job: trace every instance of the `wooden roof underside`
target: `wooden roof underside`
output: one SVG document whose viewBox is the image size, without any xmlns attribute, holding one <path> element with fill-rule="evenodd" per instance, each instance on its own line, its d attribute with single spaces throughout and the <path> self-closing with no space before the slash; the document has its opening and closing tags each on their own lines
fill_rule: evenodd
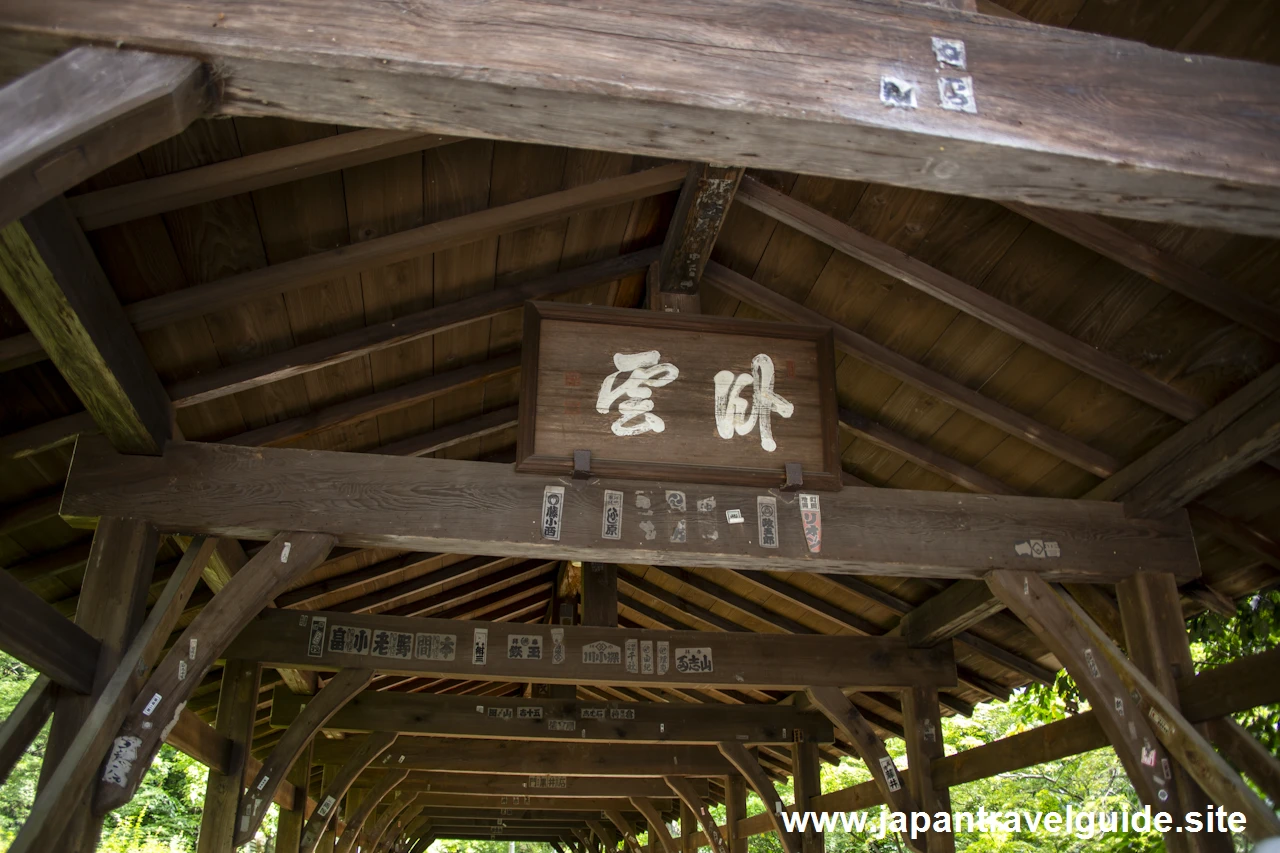
<svg viewBox="0 0 1280 853">
<path fill-rule="evenodd" d="M 406 133 L 376 132 L 395 156 L 87 230 L 97 255 L 125 306 L 331 250 L 661 166 L 659 162 L 628 155 L 480 140 L 413 142 Z M 1165 383 L 1192 409 L 1206 410 L 1280 362 L 1278 343 L 994 202 L 791 174 L 751 173 L 751 177 Z M 1123 465 L 1182 427 L 1182 421 L 739 202 L 732 208 L 715 250 L 715 262 Z M 245 300 L 140 334 L 155 370 L 169 386 L 342 333 L 660 244 L 674 206 L 675 188 L 637 200 L 597 207 L 264 298 Z M 968 414 L 931 392 L 839 353 L 839 403 L 855 416 L 842 432 L 844 470 L 875 487 L 1079 496 L 1099 482 L 1098 475 Z M 623 566 L 618 576 L 622 625 L 768 632 L 879 633 L 943 586 L 926 581 Z M 0 563 L 68 615 L 73 614 L 89 540 L 56 517 L 57 497 L 70 457 L 70 444 L 32 452 L 39 433 L 82 408 L 49 361 L 39 361 L 4 372 L 0 477 Z M 278 603 L 299 608 L 378 612 L 407 607 L 426 615 L 545 622 L 558 564 L 364 550 L 336 554 Z M 519 315 L 508 312 L 403 345 L 179 409 L 178 423 L 186 439 L 238 443 L 251 431 L 440 374 L 500 359 L 519 350 Z M 1006 5 L 1034 21 L 1145 41 L 1158 46 L 1276 63 L 1280 58 L 1280 13 L 1274 5 L 1030 0 Z M 1185 603 L 1190 613 L 1208 593 L 1232 598 L 1274 585 L 1280 573 L 1280 475 L 1269 465 L 1256 465 L 1202 496 L 1193 514 L 1204 577 Z M 503 458 L 515 444 L 508 409 L 518 400 L 516 375 L 475 369 L 464 386 L 278 443 L 291 446 L 367 452 L 478 420 L 491 431 L 435 453 L 452 458 Z M 319 142 L 356 130 L 270 119 L 208 120 L 94 178 L 78 196 Z M 1155 224 L 1113 221 L 1131 239 L 1162 248 L 1221 287 L 1271 306 L 1280 305 L 1280 242 Z M 956 712 L 1058 668 L 1041 644 L 1008 614 L 996 614 L 972 630 L 976 640 L 956 645 L 962 685 L 947 697 Z M 669 701 L 774 702 L 781 696 L 757 691 L 640 690 L 582 686 L 580 697 Z M 376 689 L 493 695 L 518 694 L 525 685 L 383 677 Z M 636 307 L 643 301 L 642 275 L 633 274 L 560 297 L 568 301 Z M 859 695 L 856 700 L 884 732 L 901 725 L 900 708 L 891 695 Z M 706 313 L 756 318 L 770 315 L 709 288 L 702 299 Z M 212 673 L 190 706 L 208 719 L 216 702 L 219 672 Z M 0 305 L 0 334 L 15 341 L 26 330 L 8 303 Z M 271 747 L 265 678 L 256 752 Z M 768 767 L 789 773 L 786 751 L 761 750 Z M 212 591 L 196 594 L 184 626 Z M 179 554 L 170 542 L 160 559 Z"/>
</svg>

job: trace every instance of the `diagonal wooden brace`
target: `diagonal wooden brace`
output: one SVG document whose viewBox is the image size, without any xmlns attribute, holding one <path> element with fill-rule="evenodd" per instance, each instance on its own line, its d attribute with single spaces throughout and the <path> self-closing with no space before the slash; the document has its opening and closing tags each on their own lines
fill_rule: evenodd
<svg viewBox="0 0 1280 853">
<path fill-rule="evenodd" d="M 313 853 L 338 803 L 358 776 L 376 759 L 381 757 L 383 766 L 390 766 L 391 754 L 387 752 L 399 736 L 395 733 L 381 732 L 368 736 L 357 750 L 343 765 L 323 793 L 315 810 L 307 821 L 302 837 L 300 853 Z M 358 833 L 350 835 L 353 844 Z"/>
<path fill-rule="evenodd" d="M 266 814 L 267 808 L 273 800 L 275 790 L 313 737 L 333 715 L 351 699 L 366 688 L 374 677 L 374 671 L 365 669 L 347 669 L 341 671 L 316 695 L 308 702 L 303 710 L 288 727 L 278 743 L 263 763 L 248 790 L 241 797 L 233 845 L 238 847 L 252 840 Z"/>
<path fill-rule="evenodd" d="M 178 642 L 155 670 L 131 707 L 115 741 L 122 758 L 109 764 L 98 783 L 94 803 L 95 813 L 102 814 L 129 801 L 159 748 L 165 732 L 175 723 L 188 698 L 227 646 L 249 621 L 289 583 L 319 564 L 333 547 L 336 539 L 328 534 L 280 533 L 268 544 L 217 594 L 180 636 Z"/>
<path fill-rule="evenodd" d="M 1159 691 L 1069 596 L 1059 596 L 1047 583 L 1031 573 L 1003 570 L 990 573 L 986 579 L 993 592 L 1038 635 L 1062 662 L 1092 706 L 1142 800 L 1158 811 L 1172 805 L 1169 781 L 1173 772 L 1164 768 L 1164 748 L 1219 805 L 1245 814 L 1247 835 L 1256 840 L 1280 835 L 1280 818 L 1257 797 L 1168 698 Z"/>
</svg>

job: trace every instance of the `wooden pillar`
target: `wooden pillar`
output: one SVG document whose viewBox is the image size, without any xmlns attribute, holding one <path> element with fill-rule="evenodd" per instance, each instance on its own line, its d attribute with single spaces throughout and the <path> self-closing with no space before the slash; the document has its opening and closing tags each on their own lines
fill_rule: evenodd
<svg viewBox="0 0 1280 853">
<path fill-rule="evenodd" d="M 933 817 L 937 812 L 951 812 L 951 799 L 948 789 L 936 790 L 932 783 L 932 764 L 945 755 L 938 696 L 936 687 L 915 687 L 902 692 L 905 741 L 908 759 L 908 785 L 917 808 Z M 927 853 L 952 853 L 956 850 L 953 832 L 930 832 L 926 837 Z"/>
<path fill-rule="evenodd" d="M 616 627 L 618 623 L 617 612 L 618 601 L 617 584 L 617 568 L 615 564 L 590 562 L 583 565 L 583 624 L 593 626 Z"/>
<path fill-rule="evenodd" d="M 250 750 L 259 689 L 260 668 L 257 662 L 229 658 L 224 667 L 217 712 L 216 731 L 230 741 L 229 772 L 225 774 L 213 768 L 209 770 L 200 830 L 196 853 L 230 853 L 233 849 L 236 816 L 243 787 L 244 769 Z"/>
<path fill-rule="evenodd" d="M 822 793 L 821 786 L 819 756 L 816 742 L 807 739 L 792 743 L 794 796 L 796 812 L 809 811 L 811 798 L 818 796 Z M 801 837 L 802 853 L 823 853 L 825 846 L 824 834 L 816 829 L 811 821 Z"/>
<path fill-rule="evenodd" d="M 746 818 L 746 787 L 745 780 L 739 775 L 725 776 L 726 808 L 726 824 L 730 849 L 730 853 L 747 853 L 748 845 L 748 838 L 738 836 L 737 828 L 738 822 Z"/>
<path fill-rule="evenodd" d="M 1176 580 L 1167 573 L 1138 573 L 1116 585 L 1127 654 L 1134 664 L 1175 706 L 1179 704 L 1176 683 L 1178 679 L 1195 675 Z M 1180 833 L 1176 828 L 1165 835 L 1166 847 L 1172 853 L 1232 853 L 1234 846 L 1229 833 Z M 1179 808 L 1169 810 L 1177 816 L 1193 811 L 1204 812 L 1205 807 L 1212 805 L 1202 788 L 1174 761 L 1170 767 Z"/>
<path fill-rule="evenodd" d="M 130 519 L 102 517 L 95 532 L 76 613 L 76 624 L 101 642 L 93 692 L 88 697 L 61 690 L 55 707 L 40 778 L 42 788 L 85 722 L 95 700 L 114 673 L 124 651 L 142 624 L 159 541 L 157 531 L 147 523 Z M 69 815 L 59 848 L 67 853 L 90 853 L 96 848 L 102 820 L 92 816 L 92 793 L 90 789 L 75 812 Z"/>
<path fill-rule="evenodd" d="M 697 830 L 697 823 L 696 816 L 687 804 L 680 802 L 680 843 L 681 853 L 697 853 L 698 847 L 694 842 L 694 835 Z"/>
<path fill-rule="evenodd" d="M 306 819 L 307 791 L 311 765 L 312 744 L 309 744 L 290 770 L 286 778 L 295 787 L 295 797 L 292 809 L 281 809 L 278 818 L 276 844 L 275 849 L 276 853 L 298 853 L 302 832 Z"/>
</svg>

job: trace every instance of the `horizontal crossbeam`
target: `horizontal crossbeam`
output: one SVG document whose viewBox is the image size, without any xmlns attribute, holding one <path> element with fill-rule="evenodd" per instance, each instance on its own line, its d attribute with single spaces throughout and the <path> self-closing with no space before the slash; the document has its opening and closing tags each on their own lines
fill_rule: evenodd
<svg viewBox="0 0 1280 853">
<path fill-rule="evenodd" d="M 889 689 L 921 684 L 955 686 L 956 674 L 951 648 L 911 649 L 905 639 L 840 636 L 728 635 L 694 631 L 659 631 L 580 626 L 550 626 L 315 611 L 303 617 L 294 612 L 267 609 L 245 628 L 226 653 L 228 657 L 303 669 L 375 668 L 380 673 L 457 677 L 470 680 L 552 683 L 599 683 L 646 686 L 797 689 L 812 685 Z"/>
<path fill-rule="evenodd" d="M 203 533 L 260 540 L 297 527 L 334 534 L 342 545 L 486 555 L 763 570 L 972 578 L 999 567 L 1033 571 L 1048 580 L 1114 582 L 1140 570 L 1168 572 L 1186 580 L 1200 574 L 1190 528 L 1184 512 L 1157 519 L 1127 519 L 1121 505 L 1011 496 L 977 496 L 940 492 L 853 489 L 822 495 L 823 539 L 820 554 L 807 549 L 798 505 L 785 495 L 780 499 L 778 548 L 760 548 L 755 533 L 758 490 L 744 487 L 604 480 L 566 491 L 558 539 L 544 538 L 541 522 L 545 488 L 562 486 L 558 478 L 513 473 L 509 466 L 440 459 L 383 458 L 369 454 L 171 443 L 162 458 L 127 457 L 114 452 L 100 437 L 80 438 L 68 477 L 61 513 L 72 523 L 88 524 L 107 512 L 148 519 L 164 532 Z M 600 537 L 605 489 L 621 490 L 627 497 L 619 541 Z M 668 506 L 664 490 L 685 490 L 690 508 L 706 497 L 716 498 L 715 511 L 680 513 Z M 749 523 L 729 524 L 724 512 L 737 508 Z M 685 544 L 669 541 L 677 524 L 689 530 Z M 637 495 L 659 509 L 641 518 Z"/>
</svg>

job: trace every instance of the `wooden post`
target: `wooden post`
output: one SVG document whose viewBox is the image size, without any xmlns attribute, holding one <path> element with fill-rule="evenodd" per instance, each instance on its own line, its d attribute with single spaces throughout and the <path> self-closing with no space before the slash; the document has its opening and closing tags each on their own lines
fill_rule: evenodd
<svg viewBox="0 0 1280 853">
<path fill-rule="evenodd" d="M 726 800 L 726 824 L 730 849 L 730 853 L 747 853 L 748 845 L 747 838 L 739 836 L 737 830 L 738 822 L 746 818 L 746 786 L 742 777 L 736 774 L 724 777 Z"/>
<path fill-rule="evenodd" d="M 233 849 L 236 816 L 243 785 L 245 764 L 250 752 L 259 687 L 260 666 L 254 661 L 229 659 L 224 666 L 218 706 L 216 730 L 230 741 L 230 753 L 227 773 L 210 767 L 196 853 L 225 853 Z"/>
<path fill-rule="evenodd" d="M 908 760 L 908 784 L 918 808 L 932 817 L 938 813 L 952 811 L 948 789 L 936 790 L 932 782 L 933 762 L 945 756 L 937 689 L 923 686 L 902 691 L 905 740 Z M 934 832 L 930 830 L 926 838 L 927 853 L 955 853 L 954 832 Z"/>
<path fill-rule="evenodd" d="M 1140 573 L 1118 584 L 1116 588 L 1127 653 L 1135 665 L 1176 707 L 1178 703 L 1176 681 L 1195 675 L 1177 585 L 1172 576 L 1161 573 Z M 1177 825 L 1164 835 L 1169 853 L 1232 853 L 1234 846 L 1229 833 L 1181 833 Z M 1179 815 L 1191 812 L 1203 812 L 1206 806 L 1213 806 L 1202 790 L 1178 763 L 1172 765 L 1174 787 L 1180 810 L 1175 816 L 1175 824 L 1180 824 Z"/>
<path fill-rule="evenodd" d="M 59 692 L 41 771 L 40 787 L 46 784 L 83 725 L 98 695 L 112 676 L 125 649 L 142 624 L 159 541 L 158 532 L 147 523 L 130 519 L 102 517 L 95 532 L 76 614 L 76 624 L 101 642 L 93 694 L 81 697 L 68 691 Z M 94 850 L 102 821 L 91 817 L 91 792 L 82 797 L 81 806 L 69 815 L 59 848 L 72 853 Z"/>
<path fill-rule="evenodd" d="M 588 562 L 583 566 L 583 625 L 601 627 L 617 627 L 617 568 L 615 564 Z"/>
<path fill-rule="evenodd" d="M 302 831 L 306 821 L 307 791 L 311 767 L 311 745 L 309 742 L 302 754 L 293 765 L 285 779 L 295 787 L 294 807 L 290 809 L 279 809 L 275 853 L 299 853 Z"/>
<path fill-rule="evenodd" d="M 798 812 L 809 811 L 811 798 L 821 795 L 821 787 L 820 768 L 817 743 L 806 738 L 792 743 L 793 767 L 793 781 L 795 797 L 794 809 Z M 823 853 L 825 846 L 824 834 L 815 828 L 811 821 L 801 836 L 801 846 L 803 853 Z"/>
<path fill-rule="evenodd" d="M 679 838 L 681 853 L 698 853 L 698 848 L 694 841 L 694 836 L 697 826 L 696 817 L 690 807 L 681 800 L 680 809 L 680 834 Z"/>
</svg>

